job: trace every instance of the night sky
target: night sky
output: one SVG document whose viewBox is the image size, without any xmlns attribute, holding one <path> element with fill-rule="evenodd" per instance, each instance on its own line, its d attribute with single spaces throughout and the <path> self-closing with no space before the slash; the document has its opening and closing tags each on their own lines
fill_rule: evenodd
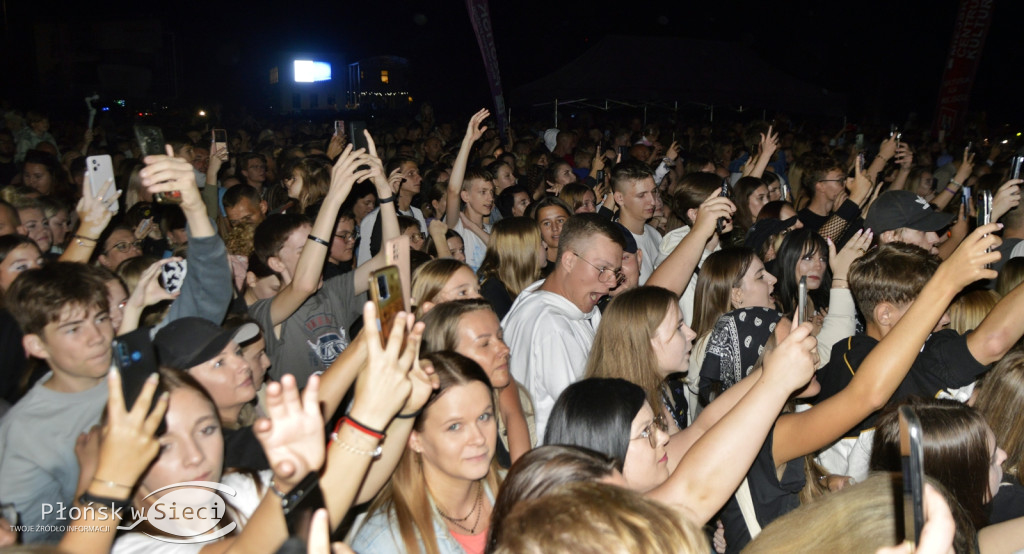
<svg viewBox="0 0 1024 554">
<path fill-rule="evenodd" d="M 608 34 L 675 36 L 738 42 L 746 45 L 783 72 L 849 96 L 850 118 L 902 121 L 913 111 L 930 121 L 959 3 L 954 0 L 849 3 L 796 0 L 785 2 L 626 2 L 620 7 L 605 3 L 493 0 L 490 5 L 505 94 L 566 64 Z M 176 36 L 181 81 L 179 102 L 211 101 L 250 102 L 252 83 L 265 79 L 264 61 L 280 51 L 298 50 L 342 52 L 349 62 L 380 54 L 403 56 L 412 62 L 418 98 L 430 99 L 440 111 L 468 112 L 490 102 L 485 73 L 464 3 L 459 0 L 336 2 L 316 11 L 312 2 L 241 3 L 233 0 L 204 2 L 105 2 L 99 7 L 84 2 L 72 7 L 50 0 L 32 2 L 3 0 L 6 4 L 5 62 L 13 79 L 3 79 L 1 94 L 18 104 L 36 96 L 38 86 L 32 67 L 31 29 L 34 22 L 156 18 Z M 1022 52 L 1020 34 L 1024 1 L 996 0 L 995 14 L 973 90 L 972 111 L 986 111 L 991 123 L 1022 120 L 1018 105 L 1024 79 L 1018 63 Z"/>
</svg>

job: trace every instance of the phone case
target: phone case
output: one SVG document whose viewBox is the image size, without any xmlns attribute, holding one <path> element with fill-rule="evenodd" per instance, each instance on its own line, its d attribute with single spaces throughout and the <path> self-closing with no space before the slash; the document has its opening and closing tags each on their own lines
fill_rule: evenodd
<svg viewBox="0 0 1024 554">
<path fill-rule="evenodd" d="M 385 248 L 385 263 L 388 265 L 393 265 L 398 268 L 404 307 L 405 311 L 411 312 L 411 294 L 410 290 L 411 276 L 409 254 L 410 250 L 409 237 L 406 235 L 402 235 L 387 242 Z"/>
<path fill-rule="evenodd" d="M 165 290 L 170 294 L 174 294 L 180 291 L 187 273 L 187 264 L 186 260 L 175 262 L 171 262 L 164 265 L 161 270 L 160 280 Z"/>
<path fill-rule="evenodd" d="M 100 155 L 87 157 L 86 170 L 89 176 L 91 192 L 94 197 L 99 195 L 102 189 L 108 180 L 112 182 L 114 178 L 113 166 L 111 156 L 107 155 Z M 117 191 L 115 186 L 111 185 L 104 196 L 102 201 L 106 202 L 116 195 Z M 110 211 L 115 212 L 119 211 L 117 203 L 113 203 L 110 207 Z"/>
<path fill-rule="evenodd" d="M 898 414 L 900 434 L 900 451 L 902 460 L 903 490 L 904 540 L 913 540 L 913 544 L 917 544 L 924 524 L 923 501 L 923 494 L 924 478 L 922 432 L 920 421 L 911 407 L 905 405 L 898 408 Z"/>
<path fill-rule="evenodd" d="M 126 409 L 130 410 L 140 395 L 146 381 L 151 374 L 157 372 L 159 367 L 156 358 L 155 350 L 149 335 L 149 327 L 127 333 L 116 338 L 112 343 L 113 361 L 121 375 L 122 389 Z M 157 435 L 163 434 L 166 428 L 165 423 L 161 422 Z M 152 405 L 158 400 L 158 395 L 154 395 Z"/>
<path fill-rule="evenodd" d="M 378 324 L 383 345 L 386 345 L 395 318 L 404 308 L 401 295 L 401 286 L 398 267 L 392 266 L 387 266 L 376 271 L 371 275 L 369 287 L 372 299 L 377 306 L 378 316 Z"/>
</svg>

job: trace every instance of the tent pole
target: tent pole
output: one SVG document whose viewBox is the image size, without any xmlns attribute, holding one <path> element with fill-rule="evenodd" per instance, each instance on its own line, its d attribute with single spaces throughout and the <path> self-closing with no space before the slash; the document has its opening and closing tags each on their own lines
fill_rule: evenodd
<svg viewBox="0 0 1024 554">
<path fill-rule="evenodd" d="M 643 123 L 646 128 L 647 124 L 647 111 L 648 107 L 645 103 L 643 110 L 644 115 L 643 122 Z"/>
<path fill-rule="evenodd" d="M 715 106 L 711 105 L 710 110 L 710 117 L 709 122 L 713 123 L 714 113 L 714 107 Z"/>
<path fill-rule="evenodd" d="M 554 127 L 557 127 L 558 123 L 558 100 L 556 97 L 554 104 Z"/>
</svg>

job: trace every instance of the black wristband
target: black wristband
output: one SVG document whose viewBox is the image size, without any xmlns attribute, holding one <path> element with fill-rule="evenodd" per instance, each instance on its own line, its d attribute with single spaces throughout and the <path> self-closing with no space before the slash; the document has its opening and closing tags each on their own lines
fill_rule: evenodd
<svg viewBox="0 0 1024 554">
<path fill-rule="evenodd" d="M 379 201 L 381 205 L 394 202 L 394 197 L 393 195 L 388 197 L 380 199 L 380 201 Z"/>
<path fill-rule="evenodd" d="M 314 235 L 311 234 L 307 236 L 308 240 L 309 240 L 314 242 L 325 246 L 326 247 L 330 248 L 330 244 L 329 242 Z"/>
<path fill-rule="evenodd" d="M 402 414 L 400 413 L 394 416 L 395 418 L 400 419 L 413 419 L 418 417 L 422 412 L 422 408 L 410 414 Z"/>
<path fill-rule="evenodd" d="M 93 504 L 97 504 L 110 506 L 114 509 L 126 510 L 130 505 L 130 498 L 122 500 L 98 496 L 86 492 L 77 498 L 80 505 L 85 506 Z"/>
</svg>

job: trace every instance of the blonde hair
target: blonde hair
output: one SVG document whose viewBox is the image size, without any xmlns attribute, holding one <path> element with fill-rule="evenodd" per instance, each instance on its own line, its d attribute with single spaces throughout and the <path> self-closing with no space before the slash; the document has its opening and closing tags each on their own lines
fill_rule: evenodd
<svg viewBox="0 0 1024 554">
<path fill-rule="evenodd" d="M 974 405 L 975 409 L 982 414 L 994 433 L 996 442 L 1008 455 L 1003 467 L 1006 472 L 1019 478 L 1024 472 L 1024 427 L 1019 418 L 1024 409 L 1024 350 L 1017 348 L 1006 354 L 984 378 L 979 384 Z"/>
<path fill-rule="evenodd" d="M 676 510 L 628 489 L 590 481 L 566 483 L 554 491 L 538 498 L 523 501 L 514 506 L 505 519 L 500 540 L 491 552 L 498 554 L 529 553 L 571 553 L 575 554 L 620 553 L 707 553 L 710 547 L 700 527 L 685 518 Z"/>
<path fill-rule="evenodd" d="M 678 297 L 672 292 L 660 287 L 641 287 L 627 291 L 613 299 L 605 311 L 586 365 L 584 378 L 620 378 L 635 384 L 644 390 L 647 400 L 656 416 L 664 414 L 664 405 L 661 394 L 663 378 L 651 341 L 672 306 L 678 304 Z"/>
<path fill-rule="evenodd" d="M 461 268 L 472 270 L 467 264 L 451 258 L 443 258 L 430 261 L 418 267 L 414 272 L 412 276 L 411 296 L 416 302 L 416 315 L 417 319 L 421 318 L 424 314 L 422 307 L 426 302 L 435 303 L 435 298 L 443 289 L 453 275 Z"/>
<path fill-rule="evenodd" d="M 960 295 L 954 300 L 949 309 L 950 317 L 950 327 L 962 335 L 978 327 L 988 314 L 996 305 L 1001 297 L 999 293 L 991 290 L 976 290 Z"/>
<path fill-rule="evenodd" d="M 514 217 L 500 220 L 494 225 L 484 259 L 478 272 L 481 282 L 493 278 L 501 283 L 513 299 L 540 277 L 541 265 L 537 253 L 541 247 L 541 235 L 538 225 L 531 219 L 524 217 Z"/>
<path fill-rule="evenodd" d="M 862 483 L 846 487 L 838 493 L 826 495 L 820 501 L 804 505 L 775 520 L 744 548 L 744 554 L 787 552 L 794 553 L 814 552 L 875 553 L 879 548 L 895 545 L 902 541 L 902 504 L 902 477 L 897 473 L 875 473 Z M 946 490 L 933 479 L 926 477 L 927 482 L 944 496 L 953 513 L 957 531 L 954 541 L 956 552 L 972 552 L 977 550 L 971 546 L 975 532 L 973 526 Z"/>
<path fill-rule="evenodd" d="M 1024 280 L 1024 258 L 1017 257 L 1007 260 L 1000 271 L 996 283 L 995 290 L 1002 296 L 1006 296 Z"/>
<path fill-rule="evenodd" d="M 369 516 L 382 511 L 395 521 L 398 533 L 401 538 L 405 552 L 424 552 L 428 554 L 439 554 L 438 541 L 434 529 L 434 517 L 423 467 L 422 455 L 407 447 L 390 479 L 374 500 L 367 512 Z M 433 393 L 414 423 L 414 430 L 420 431 L 427 412 L 435 401 L 451 387 L 463 385 L 473 382 L 481 382 L 492 392 L 489 379 L 478 364 L 463 356 L 452 352 L 438 352 L 423 356 L 432 362 L 440 383 L 438 389 Z M 482 481 L 493 493 L 497 493 L 501 482 L 496 459 L 492 456 L 490 467 Z"/>
</svg>

